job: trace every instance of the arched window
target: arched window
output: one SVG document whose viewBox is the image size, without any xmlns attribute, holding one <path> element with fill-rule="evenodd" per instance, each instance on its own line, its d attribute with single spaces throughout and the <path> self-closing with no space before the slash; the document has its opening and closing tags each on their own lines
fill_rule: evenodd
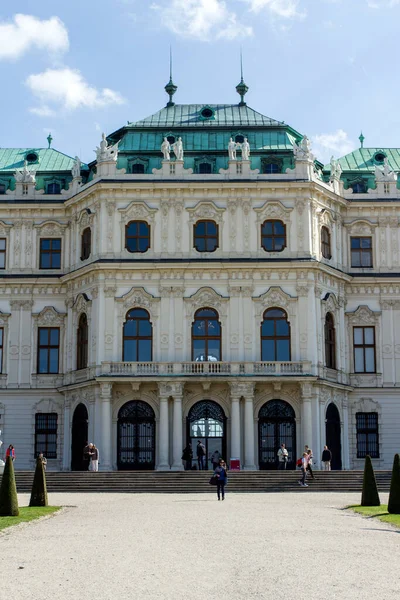
<svg viewBox="0 0 400 600">
<path fill-rule="evenodd" d="M 266 174 L 276 174 L 281 172 L 280 166 L 277 163 L 273 162 L 265 162 L 263 165 L 263 173 Z"/>
<path fill-rule="evenodd" d="M 83 261 L 88 259 L 91 253 L 91 229 L 90 227 L 83 229 L 81 240 L 81 260 Z"/>
<path fill-rule="evenodd" d="M 325 319 L 325 366 L 332 369 L 336 369 L 335 337 L 335 333 L 334 320 L 332 314 L 328 312 Z"/>
<path fill-rule="evenodd" d="M 60 194 L 61 192 L 61 187 L 60 183 L 55 182 L 47 184 L 47 190 L 46 188 L 47 194 Z"/>
<path fill-rule="evenodd" d="M 351 185 L 351 187 L 353 191 L 353 193 L 366 193 L 366 186 L 364 182 L 355 182 L 355 183 Z"/>
<path fill-rule="evenodd" d="M 123 327 L 123 361 L 142 362 L 148 362 L 152 361 L 152 326 L 149 313 L 145 309 L 137 308 L 129 311 L 126 316 L 126 321 Z"/>
<path fill-rule="evenodd" d="M 242 144 L 244 141 L 244 136 L 239 134 L 235 136 L 235 142 L 238 143 Z"/>
<path fill-rule="evenodd" d="M 327 227 L 323 226 L 321 229 L 321 248 L 322 256 L 327 259 L 331 259 L 331 238 L 329 230 Z"/>
<path fill-rule="evenodd" d="M 283 251 L 286 246 L 286 226 L 282 221 L 278 220 L 267 220 L 262 224 L 261 229 L 261 244 L 262 248 L 268 252 L 279 252 Z"/>
<path fill-rule="evenodd" d="M 194 321 L 192 325 L 192 361 L 221 361 L 221 327 L 218 314 L 214 309 L 208 308 L 201 308 L 195 314 Z"/>
<path fill-rule="evenodd" d="M 82 313 L 80 317 L 78 326 L 77 335 L 77 370 L 83 369 L 87 367 L 88 361 L 88 328 L 87 317 L 85 313 Z"/>
<path fill-rule="evenodd" d="M 144 164 L 140 163 L 136 163 L 132 164 L 132 174 L 144 174 L 145 172 L 145 168 Z"/>
<path fill-rule="evenodd" d="M 143 221 L 132 221 L 126 225 L 125 232 L 125 246 L 128 251 L 132 253 L 143 253 L 147 251 L 150 247 L 150 226 L 147 222 Z"/>
<path fill-rule="evenodd" d="M 213 252 L 217 249 L 219 245 L 218 240 L 218 225 L 213 221 L 205 220 L 201 220 L 196 223 L 193 227 L 194 247 L 198 252 Z"/>
<path fill-rule="evenodd" d="M 291 361 L 290 336 L 290 325 L 287 319 L 287 315 L 285 311 L 279 308 L 270 308 L 265 311 L 263 317 L 263 321 L 261 325 L 261 361 Z"/>
<path fill-rule="evenodd" d="M 203 162 L 204 163 L 199 163 L 198 167 L 199 171 L 199 174 L 211 174 L 212 172 L 212 165 L 211 163 Z"/>
</svg>

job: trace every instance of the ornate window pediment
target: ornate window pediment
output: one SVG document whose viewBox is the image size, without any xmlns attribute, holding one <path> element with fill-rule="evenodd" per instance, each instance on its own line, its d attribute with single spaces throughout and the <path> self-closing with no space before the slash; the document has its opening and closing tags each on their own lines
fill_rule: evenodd
<svg viewBox="0 0 400 600">
<path fill-rule="evenodd" d="M 217 310 L 220 316 L 226 316 L 227 312 L 227 306 L 229 302 L 229 298 L 224 297 L 216 292 L 215 290 L 209 287 L 202 287 L 190 297 L 184 299 L 186 307 L 186 311 L 189 316 L 193 316 L 196 311 L 200 308 L 209 307 Z"/>
<path fill-rule="evenodd" d="M 51 220 L 48 220 L 34 226 L 37 230 L 39 235 L 42 237 L 58 237 L 62 236 L 64 232 L 68 225 L 66 224 Z"/>
<path fill-rule="evenodd" d="M 370 325 L 372 326 L 378 324 L 381 313 L 380 311 L 372 311 L 368 306 L 364 305 L 360 305 L 354 312 L 347 312 L 345 313 L 348 318 L 350 324 L 357 325 Z"/>
<path fill-rule="evenodd" d="M 81 235 L 82 231 L 88 227 L 92 228 L 94 223 L 95 214 L 91 211 L 89 215 L 86 209 L 83 209 L 76 217 L 76 221 Z"/>
<path fill-rule="evenodd" d="M 85 313 L 90 315 L 91 308 L 92 304 L 92 302 L 89 298 L 85 293 L 80 293 L 76 298 L 72 308 L 73 308 L 74 312 L 77 314 Z"/>
<path fill-rule="evenodd" d="M 148 171 L 149 159 L 144 158 L 140 157 L 134 157 L 128 160 L 128 173 L 137 174 L 143 174 L 148 173 Z"/>
<path fill-rule="evenodd" d="M 339 303 L 334 293 L 327 293 L 325 297 L 321 300 L 322 314 L 323 318 L 329 312 L 334 314 L 335 315 L 336 315 L 339 309 Z"/>
<path fill-rule="evenodd" d="M 149 222 L 153 225 L 155 216 L 157 209 L 150 208 L 145 202 L 141 201 L 132 201 L 127 207 L 118 209 L 121 215 L 122 222 L 126 224 L 132 220 L 143 220 Z"/>
<path fill-rule="evenodd" d="M 271 202 L 267 201 L 262 207 L 253 208 L 257 215 L 257 222 L 258 224 L 262 223 L 266 220 L 273 219 L 281 220 L 286 224 L 290 223 L 290 214 L 293 209 L 291 208 L 287 208 L 279 201 L 275 202 Z"/>
<path fill-rule="evenodd" d="M 150 314 L 151 318 L 157 315 L 160 298 L 157 298 L 150 294 L 142 287 L 135 287 L 121 297 L 115 299 L 115 301 L 119 306 L 119 313 L 121 317 L 125 317 L 126 313 L 129 309 L 138 308 L 138 307 L 146 309 Z"/>
<path fill-rule="evenodd" d="M 292 307 L 295 302 L 297 302 L 297 298 L 294 298 L 282 290 L 282 288 L 278 286 L 272 286 L 263 294 L 255 298 L 253 297 L 256 307 L 256 315 L 258 319 L 261 319 L 262 315 L 266 309 L 274 307 L 284 308 L 288 314 L 292 314 Z"/>
<path fill-rule="evenodd" d="M 331 211 L 327 209 L 323 208 L 317 211 L 317 215 L 318 221 L 320 226 L 325 226 L 329 229 L 331 228 L 335 220 L 335 218 Z"/>
<path fill-rule="evenodd" d="M 213 220 L 220 225 L 222 225 L 223 215 L 226 209 L 217 207 L 213 202 L 201 201 L 195 207 L 187 208 L 189 215 L 189 224 L 191 225 L 198 220 Z"/>
<path fill-rule="evenodd" d="M 50 306 L 45 306 L 40 313 L 36 313 L 32 314 L 32 318 L 33 318 L 35 322 L 37 327 L 62 327 L 68 314 L 58 312 L 54 307 Z"/>
<path fill-rule="evenodd" d="M 195 158 L 194 165 L 195 163 L 195 173 L 202 174 L 211 173 L 209 174 L 215 173 L 215 169 L 216 159 L 213 157 L 205 156 Z M 205 167 L 206 164 L 208 168 Z"/>
<path fill-rule="evenodd" d="M 367 220 L 357 220 L 350 223 L 345 224 L 345 226 L 348 230 L 349 234 L 352 235 L 372 236 L 377 225 L 376 223 L 373 223 Z"/>
</svg>

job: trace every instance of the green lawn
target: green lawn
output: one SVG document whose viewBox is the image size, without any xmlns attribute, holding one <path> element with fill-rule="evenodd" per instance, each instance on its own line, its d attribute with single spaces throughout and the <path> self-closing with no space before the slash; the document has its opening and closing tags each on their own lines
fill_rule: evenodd
<svg viewBox="0 0 400 600">
<path fill-rule="evenodd" d="M 38 518 L 52 514 L 59 510 L 62 507 L 52 506 L 48 506 L 46 507 L 23 507 L 19 509 L 20 513 L 18 517 L 0 517 L 0 531 L 8 527 L 22 523 L 31 521 Z"/>
<path fill-rule="evenodd" d="M 358 505 L 353 506 L 349 506 L 348 508 L 366 517 L 377 518 L 382 521 L 392 524 L 400 528 L 400 515 L 396 514 L 389 514 L 387 511 L 387 505 L 382 505 L 378 507 L 365 507 Z"/>
</svg>

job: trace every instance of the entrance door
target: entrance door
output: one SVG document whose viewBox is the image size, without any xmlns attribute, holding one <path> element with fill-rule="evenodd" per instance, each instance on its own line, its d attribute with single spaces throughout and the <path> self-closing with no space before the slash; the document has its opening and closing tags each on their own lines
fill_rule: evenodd
<svg viewBox="0 0 400 600">
<path fill-rule="evenodd" d="M 216 402 L 209 400 L 204 400 L 195 404 L 191 409 L 187 418 L 187 442 L 192 444 L 193 456 L 193 464 L 197 464 L 197 459 L 196 448 L 199 440 L 203 443 L 206 449 L 206 459 L 205 461 L 207 469 L 212 469 L 211 455 L 217 450 L 226 461 L 226 418 L 223 409 Z"/>
<path fill-rule="evenodd" d="M 118 414 L 118 432 L 117 449 L 118 457 L 117 462 L 119 470 L 154 470 L 155 466 L 155 415 L 153 410 L 149 404 L 141 401 L 130 401 L 122 406 Z"/>
<path fill-rule="evenodd" d="M 83 450 L 88 441 L 88 412 L 84 404 L 80 403 L 76 408 L 73 415 L 72 426 L 71 460 L 71 471 L 82 471 L 87 469 L 87 464 L 85 468 L 83 461 Z"/>
<path fill-rule="evenodd" d="M 335 404 L 331 403 L 327 406 L 326 417 L 326 444 L 331 452 L 332 453 L 331 470 L 342 470 L 341 447 L 341 428 L 339 412 Z"/>
<path fill-rule="evenodd" d="M 296 457 L 296 431 L 295 414 L 293 409 L 287 402 L 280 400 L 271 400 L 262 406 L 259 412 L 259 464 L 260 470 L 268 470 L 277 469 L 278 465 L 278 460 L 277 453 L 282 443 L 284 442 L 288 451 L 289 459 L 287 465 L 287 469 L 295 469 Z"/>
</svg>

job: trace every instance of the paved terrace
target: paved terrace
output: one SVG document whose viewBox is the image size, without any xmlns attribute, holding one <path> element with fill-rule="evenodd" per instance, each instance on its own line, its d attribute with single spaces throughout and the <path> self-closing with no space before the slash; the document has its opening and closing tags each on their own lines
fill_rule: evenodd
<svg viewBox="0 0 400 600">
<path fill-rule="evenodd" d="M 302 494 L 228 495 L 225 502 L 217 502 L 213 494 L 186 495 L 80 494 L 51 494 L 51 504 L 70 505 L 57 516 L 0 533 L 1 575 L 1 597 L 19 600 L 64 600 L 74 598 L 81 600 L 156 600 L 246 600 L 250 599 L 285 600 L 356 600 L 397 598 L 399 593 L 397 569 L 400 535 L 391 526 L 342 511 L 342 506 L 359 502 L 359 494 L 309 494 L 304 489 Z M 21 504 L 28 502 L 28 495 L 20 495 Z M 382 494 L 382 500 L 387 502 L 387 495 Z"/>
</svg>

